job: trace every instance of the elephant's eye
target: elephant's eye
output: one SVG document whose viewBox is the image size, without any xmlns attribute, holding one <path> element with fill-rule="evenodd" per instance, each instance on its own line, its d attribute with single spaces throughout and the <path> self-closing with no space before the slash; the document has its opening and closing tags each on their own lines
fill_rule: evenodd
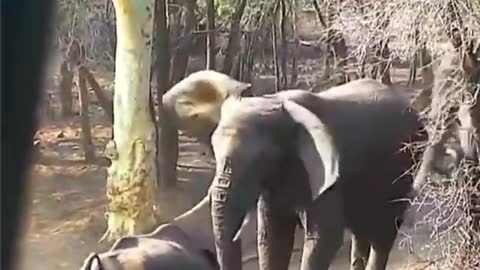
<svg viewBox="0 0 480 270">
<path fill-rule="evenodd" d="M 191 114 L 190 117 L 191 119 L 195 119 L 199 118 L 199 114 L 197 113 L 193 113 L 195 114 Z"/>
</svg>

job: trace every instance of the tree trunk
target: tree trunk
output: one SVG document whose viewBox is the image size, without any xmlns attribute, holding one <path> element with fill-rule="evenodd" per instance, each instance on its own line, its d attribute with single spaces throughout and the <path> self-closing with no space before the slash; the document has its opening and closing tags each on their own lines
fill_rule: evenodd
<svg viewBox="0 0 480 270">
<path fill-rule="evenodd" d="M 153 228 L 156 223 L 154 209 L 157 193 L 155 152 L 156 129 L 149 112 L 149 82 L 150 75 L 154 0 L 113 0 L 116 13 L 117 41 L 115 77 L 114 108 L 114 139 L 107 144 L 105 154 L 111 161 L 111 165 L 108 169 L 107 188 L 108 208 L 107 212 L 108 222 L 108 228 L 102 239 L 113 239 L 127 235 L 143 233 Z"/>
<path fill-rule="evenodd" d="M 280 71 L 281 77 L 280 75 L 281 88 L 286 90 L 288 83 L 288 74 L 287 65 L 288 53 L 287 30 L 287 13 L 285 0 L 280 0 L 281 9 L 280 26 L 280 39 L 281 43 L 280 58 Z"/>
<path fill-rule="evenodd" d="M 346 83 L 348 80 L 348 75 L 345 70 L 346 66 L 348 51 L 347 53 L 347 48 L 345 40 L 342 34 L 337 32 L 336 31 L 333 35 L 335 40 L 331 43 L 333 43 L 333 51 L 335 59 L 335 69 L 340 71 L 339 72 L 339 79 L 336 80 L 336 85 L 340 85 Z"/>
<path fill-rule="evenodd" d="M 92 88 L 97 98 L 100 105 L 111 122 L 112 124 L 113 122 L 113 102 L 111 98 L 107 97 L 107 96 L 94 77 L 86 67 L 83 66 L 79 68 L 79 76 L 83 76 L 88 82 L 88 83 Z"/>
<path fill-rule="evenodd" d="M 159 167 L 158 182 L 161 187 L 172 188 L 176 186 L 177 180 L 178 141 L 178 132 L 165 117 L 165 113 L 163 107 L 162 97 L 171 87 L 170 79 L 168 75 L 170 70 L 170 64 L 169 31 L 167 19 L 167 0 L 157 0 L 156 3 L 156 29 L 156 44 L 155 48 L 156 60 L 157 97 L 159 121 L 158 148 L 157 156 Z"/>
<path fill-rule="evenodd" d="M 410 60 L 409 69 L 409 76 L 407 84 L 407 86 L 411 86 L 415 83 L 417 75 L 418 57 L 417 53 L 415 53 L 413 57 L 414 58 Z"/>
<path fill-rule="evenodd" d="M 85 154 L 85 161 L 93 161 L 95 158 L 95 151 L 94 146 L 92 142 L 91 129 L 89 118 L 89 95 L 86 83 L 86 79 L 85 72 L 79 72 L 78 80 L 79 90 L 80 118 L 81 116 L 81 139 Z"/>
<path fill-rule="evenodd" d="M 298 51 L 300 43 L 300 40 L 297 34 L 296 26 L 298 22 L 297 11 L 298 7 L 296 1 L 294 2 L 293 15 L 292 13 L 293 18 L 292 27 L 295 44 L 294 45 L 292 58 L 291 71 L 292 69 L 290 81 L 289 88 L 296 88 L 297 84 L 298 75 L 297 66 Z"/>
<path fill-rule="evenodd" d="M 195 28 L 196 20 L 195 14 L 196 0 L 185 0 L 186 9 L 184 18 L 185 20 L 185 25 L 184 29 L 183 34 L 185 40 L 176 48 L 172 61 L 170 81 L 174 84 L 178 82 L 184 78 L 186 71 L 193 41 L 192 32 Z"/>
<path fill-rule="evenodd" d="M 431 66 L 431 62 L 432 60 L 430 55 L 426 47 L 424 46 L 423 46 L 420 52 L 420 61 L 421 70 L 422 82 L 425 88 L 429 89 L 433 87 L 434 76 L 433 71 Z"/>
<path fill-rule="evenodd" d="M 211 70 L 215 70 L 215 44 L 216 46 L 215 38 L 216 34 L 215 23 L 215 1 L 213 0 L 208 0 L 206 1 L 207 9 L 207 31 L 208 31 L 206 43 L 207 50 L 206 51 L 206 69 Z"/>
<path fill-rule="evenodd" d="M 381 59 L 379 65 L 378 72 L 377 76 L 381 78 L 381 82 L 388 85 L 392 85 L 390 73 L 391 62 L 390 59 L 390 51 L 388 45 L 388 38 L 387 38 L 381 42 L 381 47 L 379 55 Z"/>
<path fill-rule="evenodd" d="M 280 91 L 280 87 L 281 83 L 279 67 L 278 61 L 277 38 L 277 28 L 275 24 L 275 22 L 274 21 L 271 25 L 272 37 L 272 58 L 274 71 L 275 79 L 275 90 L 276 92 Z"/>
<path fill-rule="evenodd" d="M 407 86 L 411 86 L 415 83 L 417 75 L 418 60 L 419 56 L 419 52 L 417 51 L 416 50 L 410 62 L 409 69 L 409 78 L 407 84 Z M 413 35 L 414 45 L 418 47 L 419 37 L 419 32 L 418 25 L 417 27 L 415 23 L 414 26 Z"/>
<path fill-rule="evenodd" d="M 243 14 L 246 6 L 247 0 L 239 0 L 238 6 L 236 7 L 231 19 L 229 36 L 222 69 L 222 73 L 226 74 L 230 74 L 234 61 L 236 53 L 240 48 L 241 35 L 240 30 L 240 25 Z"/>
<path fill-rule="evenodd" d="M 61 104 L 61 114 L 63 118 L 67 118 L 73 116 L 72 103 L 72 98 L 73 100 L 72 93 L 73 79 L 74 75 L 72 71 L 71 71 L 69 67 L 68 60 L 64 60 L 60 67 L 60 81 L 59 85 Z"/>
</svg>

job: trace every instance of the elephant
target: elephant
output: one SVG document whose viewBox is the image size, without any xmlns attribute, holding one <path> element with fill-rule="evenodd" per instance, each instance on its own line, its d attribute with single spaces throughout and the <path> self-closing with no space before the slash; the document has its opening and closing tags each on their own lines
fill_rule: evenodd
<svg viewBox="0 0 480 270">
<path fill-rule="evenodd" d="M 452 153 L 454 157 L 454 165 L 457 166 L 463 158 L 478 165 L 480 161 L 479 147 L 480 143 L 480 104 L 477 100 L 480 96 L 480 47 L 475 50 L 473 41 L 468 44 L 462 40 L 459 30 L 455 28 L 452 32 L 449 48 L 442 58 L 439 66 L 435 71 L 434 83 L 431 95 L 431 108 L 427 117 L 432 128 L 428 130 L 429 138 L 433 143 L 428 146 L 422 159 L 420 168 L 414 183 L 414 192 L 419 193 L 431 172 L 442 172 L 435 164 L 446 151 L 444 145 L 450 137 L 456 139 L 459 143 Z M 437 130 L 446 129 L 438 136 Z"/>
<path fill-rule="evenodd" d="M 152 232 L 148 234 L 124 237 L 117 240 L 107 252 L 99 254 L 93 252 L 85 259 L 81 270 L 136 270 L 140 269 L 147 270 L 151 269 L 174 270 L 214 270 L 219 269 L 216 259 L 213 233 L 210 216 L 209 198 L 206 197 L 188 211 L 174 219 L 171 223 L 161 225 Z M 251 242 L 255 236 L 256 224 L 254 219 L 246 219 L 245 228 L 241 238 Z M 241 266 L 242 262 L 238 257 L 234 257 L 232 263 L 234 268 Z"/>
<path fill-rule="evenodd" d="M 231 250 L 243 229 L 242 220 L 251 209 L 257 208 L 257 240 L 260 270 L 287 270 L 292 252 L 295 229 L 298 221 L 305 230 L 301 270 L 328 269 L 342 242 L 344 229 L 348 228 L 352 232 L 351 269 L 385 269 L 404 212 L 409 205 L 408 200 L 401 200 L 410 194 L 413 178 L 407 171 L 415 164 L 410 152 L 400 149 L 403 143 L 420 139 L 425 136 L 421 131 L 422 124 L 416 112 L 410 108 L 408 97 L 390 87 L 372 79 L 360 79 L 316 94 L 299 90 L 289 90 L 259 97 L 246 97 L 230 96 L 222 104 L 219 122 L 211 137 L 216 163 L 216 173 L 209 190 L 212 220 L 217 258 L 221 270 L 229 270 Z"/>
</svg>

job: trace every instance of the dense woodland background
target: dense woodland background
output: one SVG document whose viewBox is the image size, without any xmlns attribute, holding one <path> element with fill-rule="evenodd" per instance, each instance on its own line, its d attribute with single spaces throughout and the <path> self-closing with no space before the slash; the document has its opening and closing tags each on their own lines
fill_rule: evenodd
<svg viewBox="0 0 480 270">
<path fill-rule="evenodd" d="M 268 0 L 168 0 L 166 5 L 168 17 L 166 27 L 162 27 L 160 5 L 156 4 L 151 86 L 152 115 L 162 133 L 158 145 L 160 199 L 159 220 L 166 221 L 190 208 L 203 197 L 212 177 L 214 164 L 205 147 L 182 133 L 177 131 L 162 119 L 158 100 L 174 84 L 192 72 L 208 68 L 223 72 L 242 81 L 253 83 L 250 96 L 296 88 L 317 92 L 359 78 L 369 77 L 403 88 L 411 94 L 413 102 L 418 109 L 428 108 L 425 98 L 432 87 L 435 69 L 448 47 L 451 29 L 460 28 L 464 41 L 480 36 L 480 0 Z M 36 163 L 33 176 L 31 215 L 25 242 L 25 269 L 77 269 L 89 251 L 108 249 L 108 243 L 97 243 L 106 228 L 104 214 L 106 205 L 105 190 L 106 171 L 109 161 L 104 152 L 106 144 L 112 137 L 114 75 L 116 40 L 115 11 L 111 0 L 60 0 L 45 85 L 45 94 L 39 114 L 41 123 L 35 136 Z M 416 225 L 405 229 L 392 260 L 392 269 L 458 269 L 475 269 L 479 264 L 480 246 L 465 248 L 470 238 L 479 232 L 468 226 L 471 216 L 468 210 L 472 187 L 467 180 L 458 181 L 460 174 L 468 176 L 468 168 L 462 167 L 441 178 L 429 187 L 419 204 L 424 207 Z M 348 251 L 342 251 L 340 260 L 348 260 Z"/>
</svg>

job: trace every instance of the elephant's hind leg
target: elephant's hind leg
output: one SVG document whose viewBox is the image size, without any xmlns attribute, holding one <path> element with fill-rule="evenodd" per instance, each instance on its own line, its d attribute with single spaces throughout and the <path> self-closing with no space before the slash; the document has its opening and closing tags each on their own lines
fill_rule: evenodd
<svg viewBox="0 0 480 270">
<path fill-rule="evenodd" d="M 288 214 L 277 209 L 272 208 L 272 204 L 262 195 L 259 200 L 257 209 L 258 213 L 258 229 L 257 240 L 259 260 L 259 270 L 288 270 L 290 260 L 293 249 L 294 242 L 295 230 L 298 221 L 297 216 L 293 213 Z"/>
<path fill-rule="evenodd" d="M 368 240 L 364 238 L 354 234 L 352 234 L 351 243 L 350 266 L 350 270 L 365 270 L 366 265 L 368 260 L 370 249 L 370 244 Z"/>
<path fill-rule="evenodd" d="M 306 212 L 301 214 L 301 218 L 305 231 L 305 238 L 301 266 L 301 270 L 327 270 L 332 262 L 338 250 L 343 245 L 343 236 L 345 227 L 345 223 L 342 208 L 341 196 L 338 194 L 338 190 L 329 190 L 320 197 Z"/>
</svg>

